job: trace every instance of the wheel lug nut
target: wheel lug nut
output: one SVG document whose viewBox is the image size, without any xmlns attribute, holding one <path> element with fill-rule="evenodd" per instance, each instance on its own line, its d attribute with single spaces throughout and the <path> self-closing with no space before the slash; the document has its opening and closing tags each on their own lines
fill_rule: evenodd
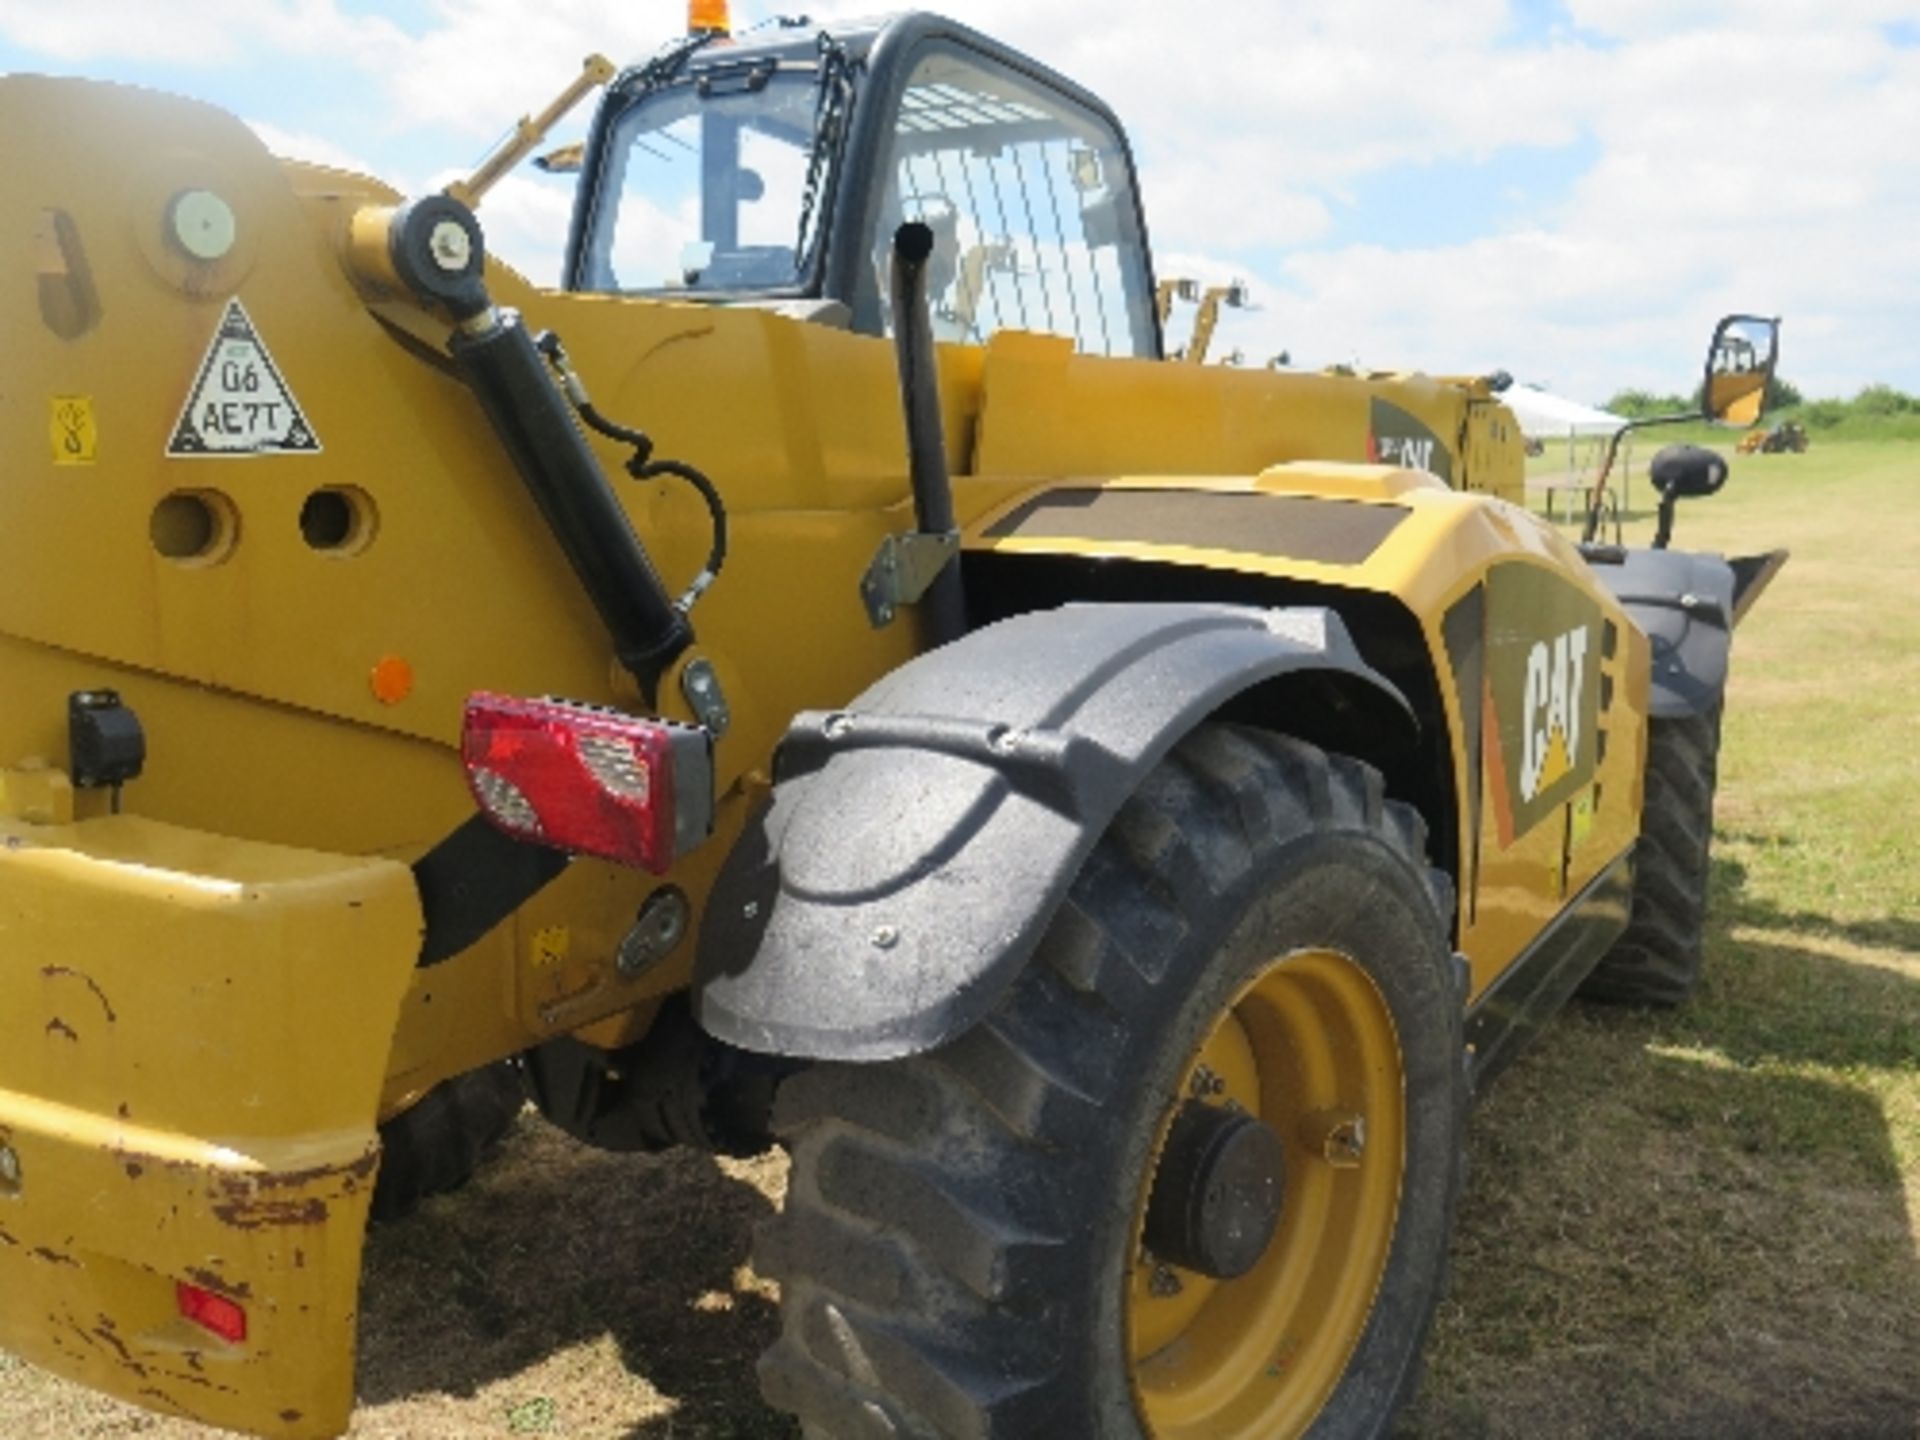
<svg viewBox="0 0 1920 1440">
<path fill-rule="evenodd" d="M 1309 1151 L 1319 1155 L 1334 1168 L 1354 1168 L 1360 1164 L 1366 1148 L 1366 1118 L 1358 1112 L 1328 1110 L 1313 1112 L 1302 1121 L 1302 1142 Z"/>
<path fill-rule="evenodd" d="M 1195 1068 L 1189 1082 L 1189 1093 L 1196 1098 L 1215 1097 L 1224 1094 L 1227 1088 L 1226 1081 L 1208 1066 L 1203 1064 Z"/>
</svg>

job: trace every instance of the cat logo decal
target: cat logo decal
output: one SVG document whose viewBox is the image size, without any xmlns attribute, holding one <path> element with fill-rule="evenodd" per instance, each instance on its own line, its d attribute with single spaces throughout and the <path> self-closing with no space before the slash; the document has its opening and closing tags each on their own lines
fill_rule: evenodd
<svg viewBox="0 0 1920 1440">
<path fill-rule="evenodd" d="M 1533 645 L 1528 657 L 1521 713 L 1522 752 L 1518 789 L 1523 800 L 1530 801 L 1568 776 L 1581 739 L 1582 717 L 1579 703 L 1591 630 L 1584 624 Z"/>
<path fill-rule="evenodd" d="M 1591 782 L 1598 767 L 1600 635 L 1604 620 L 1594 600 L 1545 568 L 1523 563 L 1506 563 L 1489 576 L 1483 706 L 1482 756 L 1487 792 L 1503 849 L 1575 801 Z"/>
</svg>

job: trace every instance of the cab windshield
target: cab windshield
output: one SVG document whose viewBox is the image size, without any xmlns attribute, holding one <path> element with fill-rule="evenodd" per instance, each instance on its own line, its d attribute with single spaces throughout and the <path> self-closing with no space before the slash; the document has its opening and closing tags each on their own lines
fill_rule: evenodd
<svg viewBox="0 0 1920 1440">
<path fill-rule="evenodd" d="M 599 207 L 585 258 L 583 288 L 612 291 L 690 292 L 700 294 L 795 290 L 806 282 L 812 238 L 801 228 L 818 229 L 818 215 L 809 216 L 806 198 L 818 92 L 814 70 L 765 67 L 734 75 L 692 77 L 640 95 L 610 128 L 600 190 L 610 200 Z"/>
</svg>

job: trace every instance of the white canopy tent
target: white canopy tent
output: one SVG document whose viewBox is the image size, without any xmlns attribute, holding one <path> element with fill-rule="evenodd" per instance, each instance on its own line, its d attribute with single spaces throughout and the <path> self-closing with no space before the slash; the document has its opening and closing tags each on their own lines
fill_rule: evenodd
<svg viewBox="0 0 1920 1440">
<path fill-rule="evenodd" d="M 1529 386 L 1515 384 L 1498 397 L 1515 413 L 1523 433 L 1531 437 L 1542 438 L 1576 435 L 1610 434 L 1626 422 L 1623 417 Z"/>
<path fill-rule="evenodd" d="M 1553 394 L 1539 388 L 1515 384 L 1498 397 L 1514 412 L 1524 436 L 1541 442 L 1564 437 L 1567 445 L 1566 473 L 1558 479 L 1544 478 L 1547 514 L 1552 517 L 1556 497 L 1565 492 L 1571 501 L 1585 483 L 1576 454 L 1576 443 L 1582 439 L 1596 440 L 1610 436 L 1625 423 L 1624 417 Z M 1624 491 L 1631 453 L 1621 456 L 1621 468 L 1617 478 L 1624 507 Z"/>
</svg>

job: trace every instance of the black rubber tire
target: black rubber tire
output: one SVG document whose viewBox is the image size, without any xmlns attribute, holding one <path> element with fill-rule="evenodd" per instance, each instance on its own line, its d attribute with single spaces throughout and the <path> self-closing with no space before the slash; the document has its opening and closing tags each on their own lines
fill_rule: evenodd
<svg viewBox="0 0 1920 1440">
<path fill-rule="evenodd" d="M 1698 716 L 1650 720 L 1641 840 L 1636 848 L 1634 888 L 1628 928 L 1588 977 L 1578 992 L 1583 998 L 1639 1006 L 1674 1007 L 1689 999 L 1698 983 L 1702 967 L 1721 715 L 1718 703 Z"/>
<path fill-rule="evenodd" d="M 768 1403 L 800 1416 L 808 1435 L 843 1440 L 1061 1436 L 1137 1440 L 1145 1433 L 1132 1394 L 1124 1322 L 1135 1197 L 1181 1076 L 1199 1043 L 1253 973 L 1293 949 L 1330 947 L 1356 958 L 1380 990 L 1398 1032 L 1408 1088 L 1404 1197 L 1375 1304 L 1348 1368 L 1312 1433 L 1343 1437 L 1379 1435 L 1415 1387 L 1423 1343 L 1441 1291 L 1468 1108 L 1458 976 L 1446 939 L 1453 889 L 1424 859 L 1425 826 L 1412 809 L 1384 800 L 1380 776 L 1367 766 L 1264 732 L 1206 725 L 1162 763 L 1101 839 L 1031 963 L 986 1021 L 937 1052 L 879 1066 L 818 1065 L 784 1085 L 775 1116 L 793 1157 L 785 1208 L 757 1237 L 755 1267 L 782 1284 L 783 1332 L 759 1364 Z"/>
<path fill-rule="evenodd" d="M 458 1190 L 472 1179 L 527 1102 L 519 1067 L 514 1061 L 501 1061 L 444 1081 L 379 1127 L 383 1150 L 372 1203 L 372 1219 L 386 1223 L 410 1215 L 426 1197 Z"/>
</svg>

